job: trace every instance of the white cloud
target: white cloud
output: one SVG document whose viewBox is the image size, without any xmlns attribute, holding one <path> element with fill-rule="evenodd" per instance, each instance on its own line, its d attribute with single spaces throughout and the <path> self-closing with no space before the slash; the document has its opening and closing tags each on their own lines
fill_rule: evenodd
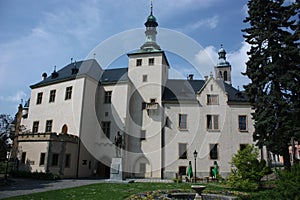
<svg viewBox="0 0 300 200">
<path fill-rule="evenodd" d="M 231 63 L 232 69 L 232 81 L 234 86 L 240 86 L 240 88 L 244 85 L 248 83 L 249 83 L 249 79 L 241 74 L 241 73 L 246 71 L 246 63 L 248 59 L 247 51 L 251 50 L 250 49 L 250 45 L 248 43 L 244 42 L 242 42 L 241 45 L 241 47 L 236 51 L 229 52 L 227 55 L 227 60 Z"/>
<path fill-rule="evenodd" d="M 25 100 L 27 97 L 26 93 L 23 91 L 17 91 L 17 93 L 11 96 L 0 96 L 0 100 L 3 101 L 14 103 L 19 102 L 21 102 L 21 99 Z"/>
<path fill-rule="evenodd" d="M 202 19 L 194 23 L 188 24 L 184 29 L 184 30 L 189 31 L 197 30 L 198 29 L 203 27 L 211 29 L 213 29 L 217 27 L 219 21 L 219 17 L 216 15 L 210 18 Z"/>
<path fill-rule="evenodd" d="M 182 10 L 187 10 L 202 8 L 208 8 L 212 6 L 221 1 L 222 0 L 175 0 L 177 1 L 171 0 L 163 0 L 165 1 L 157 2 L 157 3 L 154 0 L 154 7 L 156 3 L 157 4 L 159 4 L 164 10 L 169 10 L 173 12 L 175 11 Z"/>
<path fill-rule="evenodd" d="M 244 4 L 241 11 L 244 17 L 247 17 L 248 15 L 248 8 L 247 4 Z"/>
<path fill-rule="evenodd" d="M 242 86 L 248 83 L 249 83 L 249 79 L 241 74 L 241 73 L 246 71 L 246 63 L 248 59 L 247 51 L 249 51 L 250 47 L 249 43 L 243 42 L 242 42 L 240 47 L 238 50 L 227 53 L 227 61 L 231 63 L 232 69 L 232 80 L 233 84 L 235 87 L 239 86 L 242 90 Z M 198 69 L 200 73 L 204 76 L 209 75 L 211 71 L 215 76 L 214 71 L 214 67 L 217 62 L 218 58 L 218 49 L 217 49 L 213 46 L 207 46 L 201 51 L 197 54 L 195 58 L 198 65 Z"/>
<path fill-rule="evenodd" d="M 214 65 L 216 64 L 218 56 L 216 48 L 213 46 L 208 46 L 201 50 L 195 57 L 195 61 L 197 64 L 198 65 L 197 68 L 202 76 L 206 76 L 210 74 L 212 72 L 214 72 Z"/>
</svg>

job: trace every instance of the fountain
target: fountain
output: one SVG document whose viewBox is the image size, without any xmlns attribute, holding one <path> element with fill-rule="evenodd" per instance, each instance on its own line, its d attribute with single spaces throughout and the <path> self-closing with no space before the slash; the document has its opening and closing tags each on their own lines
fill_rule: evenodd
<svg viewBox="0 0 300 200">
<path fill-rule="evenodd" d="M 202 200 L 202 195 L 201 195 L 203 190 L 207 187 L 206 186 L 200 185 L 192 185 L 191 188 L 196 191 L 196 195 L 194 199 L 195 200 Z"/>
</svg>

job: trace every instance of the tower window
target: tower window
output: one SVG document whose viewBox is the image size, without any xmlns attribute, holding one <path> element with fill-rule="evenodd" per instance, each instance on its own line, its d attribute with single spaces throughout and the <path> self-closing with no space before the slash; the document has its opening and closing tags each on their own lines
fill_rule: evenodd
<svg viewBox="0 0 300 200">
<path fill-rule="evenodd" d="M 50 91 L 49 102 L 55 102 L 56 90 L 52 90 Z"/>
<path fill-rule="evenodd" d="M 154 64 L 154 58 L 149 58 L 148 63 L 149 61 L 149 66 L 155 65 Z"/>
<path fill-rule="evenodd" d="M 224 81 L 228 81 L 228 78 L 227 71 L 224 71 Z"/>
<path fill-rule="evenodd" d="M 101 125 L 102 129 L 102 130 L 104 134 L 107 138 L 110 138 L 110 122 L 103 122 L 101 123 L 102 127 Z"/>
<path fill-rule="evenodd" d="M 136 62 L 136 66 L 142 66 L 142 59 L 137 59 Z"/>
<path fill-rule="evenodd" d="M 179 114 L 179 129 L 187 129 L 187 114 Z"/>
<path fill-rule="evenodd" d="M 111 102 L 112 91 L 105 91 L 105 94 L 104 103 L 108 104 L 112 103 Z"/>
<path fill-rule="evenodd" d="M 219 78 L 223 78 L 222 73 L 223 72 L 219 71 Z"/>
<path fill-rule="evenodd" d="M 143 75 L 142 80 L 143 82 L 147 82 L 148 80 L 148 75 Z"/>
<path fill-rule="evenodd" d="M 41 104 L 42 102 L 43 93 L 41 92 L 37 94 L 37 99 L 36 104 Z"/>
<path fill-rule="evenodd" d="M 146 130 L 141 130 L 141 135 L 140 140 L 143 141 L 141 140 L 146 140 Z"/>
<path fill-rule="evenodd" d="M 67 86 L 65 93 L 65 100 L 67 100 L 71 99 L 72 95 L 72 86 L 68 87 Z"/>
</svg>

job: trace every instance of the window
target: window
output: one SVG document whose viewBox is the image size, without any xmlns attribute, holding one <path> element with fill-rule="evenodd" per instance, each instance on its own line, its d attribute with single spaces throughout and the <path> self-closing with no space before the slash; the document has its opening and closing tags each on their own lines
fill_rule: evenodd
<svg viewBox="0 0 300 200">
<path fill-rule="evenodd" d="M 187 144 L 185 143 L 179 143 L 179 159 L 187 159 Z"/>
<path fill-rule="evenodd" d="M 247 131 L 247 116 L 245 115 L 240 115 L 238 116 L 239 124 L 239 131 Z"/>
<path fill-rule="evenodd" d="M 111 102 L 112 91 L 105 91 L 105 95 L 104 102 L 106 104 L 110 104 Z"/>
<path fill-rule="evenodd" d="M 207 115 L 207 129 L 210 130 L 219 130 L 219 125 L 217 124 L 219 124 L 218 120 L 219 122 L 219 116 L 217 115 Z"/>
<path fill-rule="evenodd" d="M 149 66 L 155 65 L 154 64 L 154 58 L 149 58 L 148 62 Z"/>
<path fill-rule="evenodd" d="M 70 166 L 71 155 L 70 154 L 66 154 L 65 157 L 65 167 L 67 168 L 71 167 Z"/>
<path fill-rule="evenodd" d="M 210 88 L 211 86 L 211 91 L 213 91 L 213 84 L 211 84 L 211 85 Z"/>
<path fill-rule="evenodd" d="M 68 128 L 66 124 L 64 124 L 61 131 L 63 134 L 67 134 L 68 132 Z"/>
<path fill-rule="evenodd" d="M 58 162 L 59 154 L 55 153 L 53 153 L 52 156 L 52 166 L 58 166 Z"/>
<path fill-rule="evenodd" d="M 207 95 L 207 105 L 218 105 L 219 104 L 218 99 L 218 95 Z"/>
<path fill-rule="evenodd" d="M 142 80 L 143 82 L 147 82 L 148 80 L 148 76 L 147 75 L 143 75 Z"/>
<path fill-rule="evenodd" d="M 218 159 L 218 144 L 210 144 L 209 148 L 210 146 L 210 153 L 209 156 L 210 154 L 210 159 L 214 160 L 217 159 Z"/>
<path fill-rule="evenodd" d="M 146 173 L 146 163 L 140 163 L 140 168 L 139 166 L 140 170 L 140 173 Z"/>
<path fill-rule="evenodd" d="M 137 59 L 136 62 L 136 66 L 142 66 L 142 59 Z"/>
<path fill-rule="evenodd" d="M 26 160 L 26 152 L 22 152 L 21 157 L 21 164 L 25 164 Z"/>
<path fill-rule="evenodd" d="M 46 153 L 41 153 L 40 156 L 40 160 L 39 165 L 44 165 L 45 163 L 45 161 Z"/>
<path fill-rule="evenodd" d="M 224 71 L 224 81 L 228 81 L 228 78 L 227 71 Z"/>
<path fill-rule="evenodd" d="M 54 121 L 50 120 L 48 120 L 47 119 L 46 124 L 45 132 L 51 132 L 52 130 L 52 122 Z"/>
<path fill-rule="evenodd" d="M 32 133 L 37 133 L 38 131 L 39 125 L 39 121 L 34 121 L 33 124 Z"/>
<path fill-rule="evenodd" d="M 37 94 L 37 99 L 36 104 L 41 104 L 42 102 L 43 93 L 41 92 Z"/>
<path fill-rule="evenodd" d="M 179 114 L 179 129 L 187 129 L 187 115 L 185 114 Z"/>
<path fill-rule="evenodd" d="M 179 175 L 186 175 L 187 167 L 185 166 L 179 166 L 179 170 L 177 171 L 179 171 Z"/>
<path fill-rule="evenodd" d="M 67 86 L 65 93 L 65 100 L 67 100 L 71 99 L 72 95 L 72 86 L 68 87 Z"/>
<path fill-rule="evenodd" d="M 107 138 L 110 138 L 110 122 L 103 122 L 101 123 L 103 132 Z"/>
<path fill-rule="evenodd" d="M 52 90 L 50 91 L 49 102 L 55 102 L 55 100 L 56 90 Z"/>
<path fill-rule="evenodd" d="M 140 140 L 143 141 L 141 140 L 146 140 L 146 130 L 141 130 L 141 135 Z"/>
</svg>

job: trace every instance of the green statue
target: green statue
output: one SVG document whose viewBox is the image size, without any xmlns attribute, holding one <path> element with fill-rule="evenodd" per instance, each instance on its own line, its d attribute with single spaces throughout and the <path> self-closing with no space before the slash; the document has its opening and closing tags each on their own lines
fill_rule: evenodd
<svg viewBox="0 0 300 200">
<path fill-rule="evenodd" d="M 192 168 L 191 161 L 189 161 L 188 170 L 187 171 L 187 175 L 189 179 L 190 181 L 193 176 Z"/>
<path fill-rule="evenodd" d="M 213 178 L 217 178 L 218 172 L 218 165 L 217 161 L 214 161 L 214 168 L 212 170 Z"/>
</svg>

